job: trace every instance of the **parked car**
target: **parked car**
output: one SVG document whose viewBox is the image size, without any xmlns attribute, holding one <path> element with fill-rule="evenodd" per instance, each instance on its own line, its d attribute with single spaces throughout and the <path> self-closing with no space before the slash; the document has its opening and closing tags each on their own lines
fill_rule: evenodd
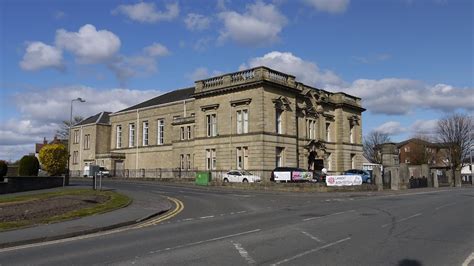
<svg viewBox="0 0 474 266">
<path fill-rule="evenodd" d="M 241 182 L 246 183 L 250 182 L 251 183 L 255 182 L 259 182 L 261 181 L 261 177 L 244 170 L 232 170 L 223 175 L 223 181 L 226 182 Z"/>
<path fill-rule="evenodd" d="M 99 171 L 98 175 L 102 176 L 103 177 L 110 177 L 110 173 L 109 170 L 104 167 L 99 167 Z"/>
<path fill-rule="evenodd" d="M 308 182 L 313 181 L 313 173 L 300 168 L 292 167 L 277 167 L 272 171 L 270 180 L 274 182 Z"/>
<path fill-rule="evenodd" d="M 365 183 L 371 183 L 372 181 L 371 176 L 369 172 L 365 170 L 355 169 L 351 169 L 346 171 L 342 174 L 347 175 L 360 175 L 362 178 L 362 182 Z"/>
</svg>

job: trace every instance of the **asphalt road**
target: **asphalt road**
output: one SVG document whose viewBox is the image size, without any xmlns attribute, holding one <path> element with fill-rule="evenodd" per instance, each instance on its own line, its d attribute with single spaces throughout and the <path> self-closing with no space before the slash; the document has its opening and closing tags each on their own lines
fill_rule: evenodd
<svg viewBox="0 0 474 266">
<path fill-rule="evenodd" d="M 318 193 L 309 194 L 219 190 L 195 187 L 187 187 L 145 182 L 109 182 L 105 186 L 135 192 L 146 191 L 179 199 L 185 208 L 174 217 L 157 224 L 139 228 L 121 229 L 116 232 L 49 243 L 42 243 L 31 246 L 0 250 L 0 265 L 221 265 L 408 265 L 462 265 L 469 256 L 474 256 L 474 189 L 470 188 L 414 193 L 407 195 L 349 196 Z M 473 260 L 467 265 L 474 265 Z"/>
</svg>

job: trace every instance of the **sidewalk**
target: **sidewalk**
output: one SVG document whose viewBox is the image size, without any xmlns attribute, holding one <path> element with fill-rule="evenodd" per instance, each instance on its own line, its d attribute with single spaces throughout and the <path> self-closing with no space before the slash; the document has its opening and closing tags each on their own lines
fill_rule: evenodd
<svg viewBox="0 0 474 266">
<path fill-rule="evenodd" d="M 120 227 L 137 223 L 170 210 L 172 206 L 171 202 L 164 197 L 160 197 L 155 194 L 144 192 L 137 193 L 132 191 L 118 191 L 133 199 L 132 203 L 126 207 L 113 211 L 102 214 L 94 215 L 68 221 L 35 226 L 22 229 L 0 232 L 0 248 L 22 245 L 59 239 L 88 234 Z M 57 189 L 47 189 L 49 190 L 29 191 L 30 192 L 17 193 L 14 195 L 29 194 L 53 191 Z M 83 186 L 73 186 L 67 188 L 80 188 Z M 104 190 L 109 189 L 104 186 Z"/>
</svg>

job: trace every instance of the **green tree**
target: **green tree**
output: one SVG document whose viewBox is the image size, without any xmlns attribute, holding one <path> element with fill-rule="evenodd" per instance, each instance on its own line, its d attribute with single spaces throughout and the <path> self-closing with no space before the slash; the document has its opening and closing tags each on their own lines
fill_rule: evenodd
<svg viewBox="0 0 474 266">
<path fill-rule="evenodd" d="M 37 176 L 38 174 L 39 168 L 40 168 L 38 160 L 34 155 L 26 155 L 21 158 L 19 165 L 19 175 L 22 176 Z"/>
<path fill-rule="evenodd" d="M 55 176 L 63 174 L 66 168 L 67 164 L 68 156 L 68 152 L 65 146 L 61 144 L 49 144 L 42 147 L 39 154 L 40 161 L 43 167 L 50 175 Z"/>
</svg>

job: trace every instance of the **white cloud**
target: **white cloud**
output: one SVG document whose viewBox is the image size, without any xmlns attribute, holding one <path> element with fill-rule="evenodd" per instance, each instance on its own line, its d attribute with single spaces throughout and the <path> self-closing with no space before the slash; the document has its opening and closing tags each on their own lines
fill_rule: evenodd
<svg viewBox="0 0 474 266">
<path fill-rule="evenodd" d="M 34 143 L 41 142 L 43 138 L 52 139 L 63 120 L 69 120 L 71 99 L 81 97 L 85 99 L 85 103 L 74 103 L 73 114 L 87 117 L 103 111 L 118 111 L 143 101 L 160 95 L 162 92 L 158 90 L 147 90 L 143 91 L 117 88 L 113 89 L 104 90 L 83 86 L 67 86 L 35 91 L 29 91 L 22 93 L 18 93 L 11 101 L 15 103 L 19 111 L 19 117 L 8 120 L 0 124 L 0 159 L 10 159 L 14 160 L 24 155 L 34 151 Z"/>
<path fill-rule="evenodd" d="M 201 52 L 207 50 L 210 44 L 213 39 L 210 37 L 204 37 L 199 39 L 194 43 L 193 48 L 194 49 Z"/>
<path fill-rule="evenodd" d="M 112 12 L 113 15 L 121 14 L 125 15 L 131 19 L 143 23 L 153 23 L 161 21 L 171 21 L 179 15 L 179 7 L 178 3 L 166 4 L 166 11 L 157 10 L 155 4 L 153 3 L 140 2 L 140 3 L 129 5 L 121 5 L 114 9 Z"/>
<path fill-rule="evenodd" d="M 150 56 L 165 56 L 170 54 L 170 53 L 167 47 L 159 43 L 153 43 L 152 45 L 148 46 L 143 49 L 146 54 Z"/>
<path fill-rule="evenodd" d="M 98 63 L 106 61 L 113 57 L 118 51 L 120 49 L 121 43 L 120 39 L 112 32 L 105 30 L 96 30 L 95 25 L 87 24 L 80 28 L 78 32 L 69 32 L 63 29 L 56 30 L 56 46 L 69 51 L 75 54 L 79 63 Z"/>
<path fill-rule="evenodd" d="M 347 9 L 350 3 L 350 0 L 304 0 L 302 1 L 311 6 L 319 11 L 326 12 L 334 14 L 339 13 L 344 13 Z"/>
<path fill-rule="evenodd" d="M 51 46 L 41 42 L 32 42 L 27 45 L 26 51 L 23 57 L 22 61 L 20 61 L 20 67 L 24 70 L 32 71 L 50 67 L 58 69 L 63 69 L 64 67 L 62 60 L 63 60 L 62 51 L 54 46 Z"/>
<path fill-rule="evenodd" d="M 227 11 L 219 13 L 218 16 L 223 22 L 224 26 L 220 33 L 219 42 L 223 42 L 229 39 L 235 41 L 240 44 L 252 46 L 258 46 L 273 43 L 279 39 L 279 34 L 287 21 L 286 17 L 278 11 L 275 5 L 271 4 L 266 4 L 258 0 L 255 4 L 249 5 L 246 6 L 246 12 L 242 14 L 232 11 Z"/>
<path fill-rule="evenodd" d="M 211 20 L 210 18 L 200 14 L 193 13 L 189 13 L 184 20 L 185 23 L 187 28 L 188 29 L 192 31 L 198 31 L 207 29 L 210 26 Z"/>
<path fill-rule="evenodd" d="M 410 130 L 413 134 L 414 135 L 420 134 L 425 135 L 429 135 L 435 133 L 438 124 L 438 120 L 437 119 L 433 119 L 431 120 L 417 120 L 410 126 Z"/>
<path fill-rule="evenodd" d="M 337 90 L 344 85 L 344 81 L 332 71 L 328 70 L 321 70 L 316 63 L 306 61 L 301 58 L 296 56 L 289 52 L 284 52 L 274 51 L 264 55 L 264 56 L 250 59 L 247 64 L 242 65 L 240 68 L 254 67 L 261 66 L 266 66 L 276 70 L 296 76 L 299 81 L 311 86 L 315 86 L 322 89 L 331 90 L 334 88 Z"/>
<path fill-rule="evenodd" d="M 351 83 L 345 81 L 332 71 L 320 69 L 316 63 L 302 59 L 288 52 L 283 52 L 273 51 L 263 56 L 249 59 L 247 63 L 240 66 L 241 69 L 251 67 L 266 66 L 276 70 L 294 75 L 297 80 L 311 86 L 334 92 L 341 91 L 361 98 L 363 106 L 370 112 L 378 114 L 399 115 L 407 114 L 417 109 L 423 109 L 440 110 L 444 112 L 451 112 L 459 109 L 474 111 L 474 88 L 458 88 L 444 84 L 428 85 L 421 81 L 401 78 L 386 78 L 377 80 L 371 79 L 357 79 Z"/>
<path fill-rule="evenodd" d="M 208 69 L 204 67 L 197 67 L 192 73 L 186 76 L 193 82 L 195 81 L 209 78 L 213 76 L 218 76 L 223 74 L 223 72 L 218 70 L 214 70 L 210 73 Z"/>
<path fill-rule="evenodd" d="M 376 131 L 387 134 L 392 135 L 397 135 L 406 132 L 406 129 L 403 127 L 402 126 L 400 122 L 394 121 L 391 121 L 387 122 L 374 129 L 374 131 Z"/>
</svg>

